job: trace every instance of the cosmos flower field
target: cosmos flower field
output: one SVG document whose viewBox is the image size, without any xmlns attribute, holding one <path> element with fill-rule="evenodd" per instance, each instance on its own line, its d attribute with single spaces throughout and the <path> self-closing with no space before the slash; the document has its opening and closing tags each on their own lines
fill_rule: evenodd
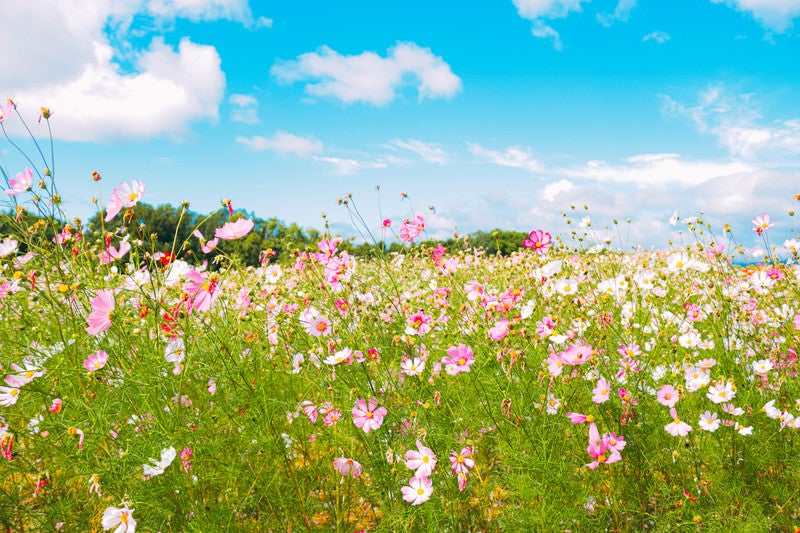
<svg viewBox="0 0 800 533">
<path fill-rule="evenodd" d="M 266 253 L 259 267 L 244 267 L 234 251 L 211 264 L 186 261 L 179 241 L 172 250 L 155 250 L 138 234 L 92 232 L 53 216 L 0 238 L 0 442 L 0 526 L 11 531 L 306 531 L 489 531 L 533 529 L 553 531 L 649 531 L 790 530 L 800 523 L 800 390 L 797 355 L 800 326 L 800 271 L 797 240 L 785 241 L 784 258 L 742 268 L 729 261 L 734 250 L 700 220 L 690 220 L 686 242 L 655 252 L 616 252 L 605 246 L 573 246 L 544 228 L 532 231 L 520 250 L 508 256 L 489 255 L 464 243 L 450 249 L 425 244 L 423 216 L 397 224 L 407 252 L 359 259 L 342 250 L 340 238 L 325 236 L 314 249 L 296 250 L 290 263 L 274 263 Z M 19 169 L 6 175 L 6 195 L 19 206 L 53 203 L 55 185 L 43 169 Z M 146 185 L 134 182 L 116 186 L 103 210 L 106 219 L 134 215 Z M 223 226 L 202 231 L 234 243 L 252 230 L 252 223 L 235 212 Z M 753 219 L 758 236 L 768 236 L 769 216 Z"/>
</svg>

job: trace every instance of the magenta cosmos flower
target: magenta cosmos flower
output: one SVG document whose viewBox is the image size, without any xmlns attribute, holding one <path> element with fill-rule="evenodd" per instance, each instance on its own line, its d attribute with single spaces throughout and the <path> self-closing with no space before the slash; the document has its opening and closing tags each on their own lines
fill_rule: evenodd
<svg viewBox="0 0 800 533">
<path fill-rule="evenodd" d="M 115 308 L 114 295 L 113 291 L 109 289 L 96 290 L 96 297 L 90 301 L 92 310 L 87 319 L 88 325 L 86 331 L 90 334 L 95 336 L 100 332 L 108 329 L 111 325 L 111 314 Z"/>
<path fill-rule="evenodd" d="M 587 451 L 594 461 L 586 465 L 591 469 L 595 469 L 601 464 L 611 464 L 622 459 L 618 450 L 610 445 L 609 438 L 605 433 L 601 439 L 598 429 L 594 423 L 590 423 L 589 436 L 589 441 Z"/>
<path fill-rule="evenodd" d="M 386 408 L 382 406 L 379 407 L 377 398 L 372 397 L 368 401 L 364 399 L 358 399 L 352 410 L 353 420 L 355 425 L 366 433 L 368 433 L 373 430 L 377 430 L 382 425 L 384 418 L 388 413 Z"/>
<path fill-rule="evenodd" d="M 535 230 L 530 232 L 529 237 L 523 240 L 523 245 L 524 247 L 533 249 L 535 252 L 543 254 L 547 252 L 552 242 L 552 238 L 550 234 L 542 230 Z"/>
<path fill-rule="evenodd" d="M 234 240 L 246 236 L 254 228 L 254 221 L 247 219 L 240 219 L 234 222 L 229 222 L 225 224 L 220 228 L 216 229 L 215 234 L 216 238 L 224 240 Z"/>
</svg>

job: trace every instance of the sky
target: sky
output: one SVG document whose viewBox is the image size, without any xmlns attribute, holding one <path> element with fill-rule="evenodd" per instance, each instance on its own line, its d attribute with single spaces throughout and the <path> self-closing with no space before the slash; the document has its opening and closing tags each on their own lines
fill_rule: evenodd
<svg viewBox="0 0 800 533">
<path fill-rule="evenodd" d="M 36 123 L 43 105 L 52 111 L 56 179 L 69 216 L 87 219 L 97 210 L 91 198 L 107 199 L 115 186 L 134 179 L 146 182 L 145 202 L 155 205 L 188 201 L 195 212 L 210 212 L 228 197 L 237 209 L 321 229 L 323 212 L 335 232 L 357 235 L 348 210 L 336 202 L 347 195 L 376 236 L 383 220 L 423 215 L 430 238 L 494 229 L 563 233 L 588 215 L 592 239 L 622 246 L 664 247 L 669 240 L 690 240 L 684 221 L 698 215 L 719 231 L 729 222 L 737 240 L 751 247 L 766 244 L 750 229 L 755 215 L 771 214 L 770 243 L 778 245 L 798 232 L 792 197 L 800 190 L 800 0 L 505 0 L 483 1 L 251 0 L 3 0 L 0 40 L 0 98 L 12 97 L 38 139 L 49 150 L 46 123 Z M 29 165 L 6 141 L 0 140 L 1 163 L 12 176 Z M 17 120 L 3 122 L 12 139 L 29 152 L 34 149 Z M 90 179 L 95 169 L 104 177 L 98 185 Z M 668 222 L 677 210 L 679 222 Z"/>
</svg>

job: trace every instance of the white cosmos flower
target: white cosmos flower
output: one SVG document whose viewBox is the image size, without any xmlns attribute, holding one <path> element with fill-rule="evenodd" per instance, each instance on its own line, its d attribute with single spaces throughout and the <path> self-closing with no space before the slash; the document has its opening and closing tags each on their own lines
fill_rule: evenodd
<svg viewBox="0 0 800 533">
<path fill-rule="evenodd" d="M 149 478 L 158 475 L 163 474 L 165 469 L 173 462 L 176 456 L 176 451 L 174 447 L 165 448 L 161 453 L 161 459 L 157 460 L 152 458 L 149 459 L 153 466 L 147 464 L 143 465 L 144 475 Z"/>
</svg>

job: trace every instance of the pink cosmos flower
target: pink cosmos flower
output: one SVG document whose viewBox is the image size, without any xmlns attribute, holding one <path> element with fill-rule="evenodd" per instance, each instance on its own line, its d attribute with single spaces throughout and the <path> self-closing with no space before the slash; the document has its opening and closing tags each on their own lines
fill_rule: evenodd
<svg viewBox="0 0 800 533">
<path fill-rule="evenodd" d="M 356 479 L 362 472 L 362 465 L 355 460 L 343 457 L 338 457 L 333 460 L 334 469 L 343 476 L 351 475 Z"/>
<path fill-rule="evenodd" d="M 217 228 L 215 232 L 215 237 L 224 240 L 234 240 L 245 236 L 254 228 L 254 221 L 247 219 L 239 219 L 238 221 L 225 223 L 221 228 Z"/>
<path fill-rule="evenodd" d="M 382 225 L 384 228 L 388 228 L 391 227 L 391 223 L 392 223 L 391 219 L 387 218 L 383 220 Z"/>
<path fill-rule="evenodd" d="M 424 446 L 418 439 L 416 442 L 417 450 L 408 450 L 405 455 L 407 459 L 405 463 L 406 467 L 415 471 L 415 477 L 422 477 L 426 478 L 431 475 L 437 463 L 437 459 L 434 453 L 430 448 Z"/>
<path fill-rule="evenodd" d="M 442 362 L 445 366 L 445 371 L 450 375 L 455 376 L 463 372 L 470 372 L 470 366 L 475 362 L 473 350 L 464 344 L 460 344 L 456 347 L 452 346 L 447 349 L 447 356 L 442 359 Z"/>
<path fill-rule="evenodd" d="M 409 485 L 401 488 L 404 500 L 415 506 L 423 503 L 429 500 L 433 491 L 432 482 L 429 478 L 425 477 L 420 478 L 415 476 L 409 480 Z"/>
<path fill-rule="evenodd" d="M 15 108 L 13 101 L 9 97 L 4 104 L 0 104 L 0 123 L 9 118 Z"/>
<path fill-rule="evenodd" d="M 134 509 L 129 509 L 126 503 L 122 508 L 110 507 L 104 511 L 102 519 L 102 525 L 104 530 L 115 528 L 113 533 L 135 533 L 137 523 L 133 516 Z"/>
<path fill-rule="evenodd" d="M 559 355 L 564 363 L 572 366 L 576 366 L 587 362 L 592 356 L 592 347 L 587 345 L 582 346 L 578 345 L 572 345 Z"/>
<path fill-rule="evenodd" d="M 113 246 L 108 246 L 106 251 L 100 253 L 99 256 L 101 264 L 108 264 L 115 260 L 117 260 L 121 258 L 130 251 L 131 245 L 126 241 L 121 241 L 118 249 Z"/>
<path fill-rule="evenodd" d="M 112 290 L 108 289 L 95 290 L 96 296 L 90 302 L 92 310 L 87 319 L 88 325 L 86 331 L 91 335 L 95 336 L 102 331 L 107 330 L 111 325 L 111 315 L 115 307 L 114 294 Z"/>
<path fill-rule="evenodd" d="M 8 185 L 12 188 L 4 192 L 10 196 L 14 196 L 29 190 L 31 186 L 33 178 L 32 171 L 30 168 L 26 168 L 24 172 L 17 173 L 16 177 L 9 179 Z"/>
<path fill-rule="evenodd" d="M 115 218 L 122 208 L 131 208 L 135 206 L 142 197 L 146 186 L 143 182 L 132 180 L 130 186 L 126 183 L 121 183 L 121 188 L 115 188 L 112 193 L 111 198 L 106 208 L 107 213 L 105 219 L 106 223 Z"/>
<path fill-rule="evenodd" d="M 102 350 L 98 350 L 98 351 L 89 355 L 83 362 L 84 366 L 87 371 L 92 372 L 98 370 L 102 368 L 106 365 L 108 359 L 108 355 Z"/>
<path fill-rule="evenodd" d="M 601 438 L 598 430 L 595 424 L 591 422 L 589 432 L 589 443 L 587 451 L 594 461 L 585 465 L 591 469 L 595 469 L 601 464 L 611 464 L 620 460 L 621 456 L 618 450 L 610 446 L 607 434 Z"/>
<path fill-rule="evenodd" d="M 9 407 L 15 404 L 18 400 L 20 390 L 19 388 L 11 387 L 0 386 L 0 406 Z"/>
<path fill-rule="evenodd" d="M 507 319 L 504 318 L 499 321 L 495 323 L 494 327 L 490 328 L 487 332 L 492 340 L 499 341 L 506 337 L 510 331 L 509 324 Z"/>
<path fill-rule="evenodd" d="M 590 419 L 587 416 L 579 413 L 571 412 L 567 412 L 566 415 L 570 420 L 573 425 L 581 424 Z"/>
<path fill-rule="evenodd" d="M 692 429 L 690 425 L 686 423 L 681 421 L 678 416 L 675 408 L 674 407 L 670 409 L 670 414 L 673 418 L 673 422 L 665 426 L 665 430 L 672 436 L 686 436 Z"/>
<path fill-rule="evenodd" d="M 543 254 L 547 252 L 552 242 L 552 238 L 550 234 L 541 230 L 535 230 L 530 232 L 529 237 L 523 240 L 523 246 L 532 249 L 537 253 Z"/>
<path fill-rule="evenodd" d="M 770 222 L 770 214 L 764 214 L 755 217 L 751 222 L 755 225 L 751 229 L 761 236 L 763 232 L 768 230 L 775 224 Z"/>
<path fill-rule="evenodd" d="M 404 220 L 400 227 L 399 234 L 401 241 L 413 243 L 416 238 L 424 231 L 425 225 L 424 218 L 418 214 L 413 220 Z"/>
<path fill-rule="evenodd" d="M 470 447 L 463 447 L 460 452 L 452 451 L 449 459 L 452 471 L 457 474 L 465 474 L 469 473 L 469 470 L 475 466 L 475 461 L 472 459 L 473 451 Z"/>
<path fill-rule="evenodd" d="M 386 408 L 382 406 L 378 407 L 378 399 L 373 397 L 367 401 L 364 399 L 358 399 L 355 404 L 351 412 L 353 416 L 353 420 L 355 425 L 366 433 L 368 433 L 373 430 L 377 430 L 382 425 L 384 418 L 388 413 Z"/>
<path fill-rule="evenodd" d="M 592 400 L 595 404 L 599 404 L 603 403 L 609 399 L 610 389 L 608 382 L 605 378 L 600 378 L 596 383 L 596 384 L 592 391 L 593 395 Z"/>
<path fill-rule="evenodd" d="M 657 394 L 657 401 L 661 404 L 667 407 L 672 408 L 678 402 L 679 398 L 679 394 L 672 385 L 663 385 L 659 390 Z"/>
<path fill-rule="evenodd" d="M 405 332 L 408 335 L 423 335 L 431 331 L 432 327 L 433 318 L 421 310 L 408 317 L 407 326 Z"/>
</svg>

